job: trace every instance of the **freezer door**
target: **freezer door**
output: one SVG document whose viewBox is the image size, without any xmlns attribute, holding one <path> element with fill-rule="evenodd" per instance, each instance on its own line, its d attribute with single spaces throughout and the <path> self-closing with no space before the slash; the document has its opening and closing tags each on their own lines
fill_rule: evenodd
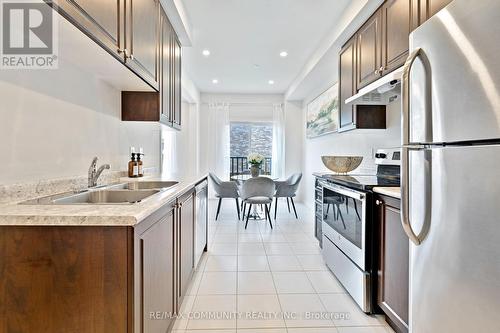
<svg viewBox="0 0 500 333">
<path fill-rule="evenodd" d="M 410 170 L 409 192 L 411 205 L 409 214 L 411 225 L 416 234 L 420 234 L 421 245 L 411 243 L 410 258 L 410 327 L 412 333 L 475 332 L 497 332 L 500 325 L 500 235 L 500 145 L 483 146 L 455 147 L 411 151 L 409 160 Z"/>
<path fill-rule="evenodd" d="M 454 0 L 451 4 L 430 19 L 410 35 L 410 51 L 421 49 L 421 53 L 415 61 L 410 72 L 410 115 L 410 143 L 437 143 L 500 139 L 500 44 L 497 39 L 500 34 L 500 0 L 490 0 L 472 1 L 468 0 Z M 424 64 L 426 58 L 429 64 Z"/>
</svg>

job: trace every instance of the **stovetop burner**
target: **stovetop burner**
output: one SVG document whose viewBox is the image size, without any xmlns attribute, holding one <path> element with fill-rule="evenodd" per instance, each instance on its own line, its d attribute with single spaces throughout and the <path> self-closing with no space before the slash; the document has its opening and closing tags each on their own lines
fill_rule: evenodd
<svg viewBox="0 0 500 333">
<path fill-rule="evenodd" d="M 385 187 L 396 187 L 400 186 L 400 179 L 398 176 L 376 175 L 346 175 L 326 174 L 321 177 L 331 182 L 335 183 L 349 187 L 362 190 L 369 190 L 376 186 Z"/>
<path fill-rule="evenodd" d="M 323 174 L 322 178 L 330 182 L 356 189 L 363 190 L 370 190 L 374 187 L 396 187 L 400 186 L 400 167 L 396 165 L 378 165 L 377 171 L 377 175 L 358 174 L 360 175 L 354 174 L 343 175 L 337 174 Z"/>
</svg>

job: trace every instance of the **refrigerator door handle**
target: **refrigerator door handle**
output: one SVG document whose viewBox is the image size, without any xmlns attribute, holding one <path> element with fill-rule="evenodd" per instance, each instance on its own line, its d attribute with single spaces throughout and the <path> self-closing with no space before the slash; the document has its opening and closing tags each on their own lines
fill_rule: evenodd
<svg viewBox="0 0 500 333">
<path fill-rule="evenodd" d="M 414 231 L 411 224 L 409 214 L 409 154 L 410 150 L 418 148 L 413 148 L 406 146 L 402 146 L 402 153 L 401 166 L 402 164 L 401 173 L 401 220 L 402 226 L 406 234 L 411 241 L 417 246 L 421 244 L 421 240 Z"/>
<path fill-rule="evenodd" d="M 409 55 L 403 67 L 402 82 L 402 113 L 401 117 L 402 121 L 402 145 L 408 145 L 410 140 L 410 136 L 409 132 L 410 130 L 409 126 L 410 102 L 410 75 L 412 67 L 415 61 L 421 54 L 422 48 L 417 48 Z"/>
<path fill-rule="evenodd" d="M 408 57 L 403 68 L 402 85 L 402 147 L 401 170 L 401 220 L 403 229 L 410 240 L 416 245 L 420 245 L 421 241 L 412 228 L 409 216 L 409 155 L 410 147 L 408 147 L 410 139 L 409 134 L 410 89 L 410 74 L 412 66 L 421 53 L 421 49 L 417 48 Z"/>
</svg>

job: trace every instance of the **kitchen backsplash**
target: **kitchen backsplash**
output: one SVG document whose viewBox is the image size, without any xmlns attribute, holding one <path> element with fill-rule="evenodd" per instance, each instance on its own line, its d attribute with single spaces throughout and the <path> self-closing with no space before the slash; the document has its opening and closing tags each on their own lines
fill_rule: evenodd
<svg viewBox="0 0 500 333">
<path fill-rule="evenodd" d="M 45 180 L 41 180 L 37 182 L 13 184 L 11 185 L 0 185 L 0 204 L 4 203 L 17 202 L 59 193 L 82 190 L 88 187 L 88 175 L 76 176 L 78 177 Z M 97 186 L 119 182 L 120 178 L 127 177 L 127 171 L 104 171 L 100 177 Z M 144 176 L 158 174 L 159 170 L 157 167 L 144 168 Z"/>
</svg>

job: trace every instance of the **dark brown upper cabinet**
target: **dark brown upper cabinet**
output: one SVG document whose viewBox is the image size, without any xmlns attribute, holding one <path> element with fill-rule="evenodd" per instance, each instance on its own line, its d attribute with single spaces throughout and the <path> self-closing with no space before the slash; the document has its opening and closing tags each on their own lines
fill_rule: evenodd
<svg viewBox="0 0 500 333">
<path fill-rule="evenodd" d="M 172 77 L 173 50 L 172 49 L 172 37 L 174 32 L 166 15 L 162 9 L 161 14 L 161 37 L 160 56 L 161 60 L 160 65 L 161 70 L 160 81 L 160 107 L 161 105 L 160 114 L 160 122 L 169 125 L 173 123 L 173 114 L 171 92 L 173 86 Z"/>
<path fill-rule="evenodd" d="M 181 66 L 182 50 L 180 42 L 163 9 L 160 9 L 159 46 L 159 92 L 122 92 L 122 120 L 127 121 L 158 121 L 166 125 L 177 129 L 181 129 Z"/>
<path fill-rule="evenodd" d="M 172 110 L 173 118 L 172 120 L 174 128 L 180 129 L 181 125 L 181 70 L 182 72 L 181 63 L 181 55 L 182 51 L 180 43 L 176 35 L 172 33 L 172 40 L 173 60 L 172 65 L 173 73 L 172 77 L 173 81 L 173 84 L 171 88 Z"/>
<path fill-rule="evenodd" d="M 123 60 L 123 51 L 125 48 L 125 36 L 124 32 L 125 22 L 125 0 L 106 1 L 90 0 L 53 0 L 51 3 L 53 7 L 57 7 L 58 12 L 115 57 Z"/>
<path fill-rule="evenodd" d="M 356 75 L 356 37 L 354 37 L 344 45 L 339 54 L 339 98 L 340 102 L 339 115 L 339 129 L 347 129 L 352 127 L 354 123 L 354 106 L 345 106 L 345 100 L 356 93 L 355 77 Z"/>
<path fill-rule="evenodd" d="M 418 0 L 387 0 L 381 8 L 382 14 L 382 66 L 380 72 L 382 76 L 403 65 L 408 55 L 409 45 L 409 35 L 412 29 L 414 19 L 418 21 L 418 17 L 413 19 L 412 5 Z"/>
<path fill-rule="evenodd" d="M 159 90 L 159 51 L 160 13 L 160 4 L 158 0 L 128 0 L 127 5 L 128 11 L 126 26 L 127 30 L 126 39 L 126 48 L 125 61 L 128 67 L 138 74 L 144 80 L 157 90 Z"/>
<path fill-rule="evenodd" d="M 377 294 L 377 304 L 382 310 L 386 314 L 386 318 L 391 327 L 398 333 L 408 333 L 409 304 L 409 241 L 402 227 L 400 219 L 400 200 L 391 197 L 383 196 L 376 196 L 376 210 L 378 234 L 378 241 Z"/>
<path fill-rule="evenodd" d="M 428 19 L 434 15 L 450 3 L 453 1 L 451 0 L 420 0 L 422 11 L 422 15 L 424 20 Z"/>
<path fill-rule="evenodd" d="M 356 81 L 357 66 L 356 57 L 357 50 L 356 46 L 357 36 L 355 36 L 345 44 L 341 50 L 339 57 L 339 98 L 340 102 L 339 113 L 339 132 L 360 128 L 382 129 L 386 128 L 386 117 L 385 106 L 367 106 L 363 105 L 355 106 L 349 106 L 345 105 L 345 100 L 355 94 L 357 90 Z"/>
<path fill-rule="evenodd" d="M 54 0 L 51 4 L 64 17 L 112 55 L 122 62 L 155 90 L 159 90 L 159 13 L 160 5 L 159 0 L 109 0 L 105 1 L 91 0 Z"/>
<path fill-rule="evenodd" d="M 381 12 L 379 9 L 360 29 L 357 34 L 357 50 L 356 54 L 357 60 L 357 89 L 360 89 L 379 78 L 382 65 L 381 56 L 382 36 L 381 32 L 382 24 L 382 17 Z"/>
</svg>

